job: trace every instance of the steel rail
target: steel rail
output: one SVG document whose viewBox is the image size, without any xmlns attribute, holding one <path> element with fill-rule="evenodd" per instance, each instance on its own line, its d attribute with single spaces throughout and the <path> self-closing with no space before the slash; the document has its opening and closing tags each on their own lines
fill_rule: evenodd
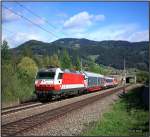
<svg viewBox="0 0 150 137">
<path fill-rule="evenodd" d="M 19 105 L 11 107 L 10 107 L 3 109 L 2 108 L 1 114 L 2 116 L 5 115 L 12 113 L 13 113 L 23 110 L 28 109 L 39 106 L 45 105 L 46 104 L 39 103 L 35 103 L 31 102 L 33 103 L 29 103 L 25 104 L 27 103 Z"/>
</svg>

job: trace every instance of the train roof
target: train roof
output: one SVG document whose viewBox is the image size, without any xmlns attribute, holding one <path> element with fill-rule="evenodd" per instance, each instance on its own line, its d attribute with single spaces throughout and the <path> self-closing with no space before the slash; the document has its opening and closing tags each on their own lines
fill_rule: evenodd
<svg viewBox="0 0 150 137">
<path fill-rule="evenodd" d="M 105 76 L 105 79 L 113 79 L 115 78 L 111 77 Z"/>
<path fill-rule="evenodd" d="M 61 70 L 66 73 L 72 73 L 81 74 L 81 72 L 79 71 L 66 69 Z"/>
<path fill-rule="evenodd" d="M 89 77 L 104 77 L 104 75 L 99 74 L 91 72 L 85 71 L 83 71 L 84 74 Z"/>
<path fill-rule="evenodd" d="M 55 71 L 61 68 L 59 68 L 43 68 L 38 71 L 39 72 L 57 72 Z"/>
<path fill-rule="evenodd" d="M 65 69 L 57 68 L 51 67 L 49 68 L 43 68 L 38 71 L 39 72 L 54 72 L 58 71 L 62 73 L 72 73 L 81 74 L 81 72 L 73 70 Z"/>
</svg>

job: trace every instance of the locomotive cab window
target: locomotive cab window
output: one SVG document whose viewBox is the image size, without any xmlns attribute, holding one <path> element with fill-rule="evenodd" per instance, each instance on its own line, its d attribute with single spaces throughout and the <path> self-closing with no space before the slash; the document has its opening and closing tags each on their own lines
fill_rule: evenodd
<svg viewBox="0 0 150 137">
<path fill-rule="evenodd" d="M 88 79 L 85 75 L 84 78 L 84 80 L 87 80 Z"/>
<path fill-rule="evenodd" d="M 36 78 L 39 79 L 54 79 L 55 73 L 56 72 L 40 72 L 38 73 Z"/>
<path fill-rule="evenodd" d="M 58 78 L 58 79 L 62 79 L 63 73 L 59 73 Z"/>
</svg>

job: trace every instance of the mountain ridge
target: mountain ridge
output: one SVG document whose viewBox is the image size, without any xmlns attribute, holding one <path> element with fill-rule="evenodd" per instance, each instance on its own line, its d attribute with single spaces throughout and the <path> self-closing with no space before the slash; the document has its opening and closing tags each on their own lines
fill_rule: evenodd
<svg viewBox="0 0 150 137">
<path fill-rule="evenodd" d="M 31 44 L 36 43 L 50 44 L 62 41 L 66 40 L 65 41 L 73 40 L 77 41 L 82 40 L 90 42 L 102 43 L 105 42 L 114 42 L 127 43 L 125 44 L 129 43 L 127 44 L 141 43 L 146 42 L 147 44 L 148 41 L 132 42 L 123 40 L 107 40 L 97 41 L 91 40 L 84 38 L 63 38 L 50 42 L 45 42 L 37 40 L 31 39 L 33 40 L 29 40 L 21 44 L 14 48 L 12 48 L 10 49 L 14 49 L 27 44 L 29 43 L 33 43 Z"/>
<path fill-rule="evenodd" d="M 122 61 L 124 57 L 126 57 L 127 65 L 128 68 L 133 67 L 141 69 L 148 70 L 149 65 L 148 56 L 149 41 L 136 42 L 132 42 L 119 40 L 115 41 L 115 40 L 94 41 L 82 38 L 81 39 L 71 38 L 62 38 L 64 39 L 59 39 L 49 43 L 40 41 L 32 40 L 25 42 L 17 47 L 12 49 L 11 50 L 16 54 L 21 54 L 24 48 L 31 48 L 32 51 L 34 55 L 43 55 L 41 56 L 48 55 L 52 55 L 55 53 L 60 53 L 64 50 L 62 49 L 67 49 L 68 52 L 72 59 L 78 55 L 81 58 L 85 58 L 83 59 L 89 60 L 89 58 L 94 58 L 95 62 L 99 64 L 102 64 L 107 66 L 111 65 L 116 68 L 122 69 Z"/>
</svg>

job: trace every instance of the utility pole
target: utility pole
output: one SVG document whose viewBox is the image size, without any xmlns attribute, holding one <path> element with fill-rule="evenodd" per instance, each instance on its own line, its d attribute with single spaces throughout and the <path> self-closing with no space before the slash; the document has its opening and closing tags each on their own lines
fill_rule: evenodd
<svg viewBox="0 0 150 137">
<path fill-rule="evenodd" d="M 81 73 L 83 69 L 82 68 L 82 57 L 81 60 Z"/>
<path fill-rule="evenodd" d="M 124 76 L 123 80 L 124 78 L 123 89 L 123 93 L 125 93 L 125 89 L 126 81 L 126 69 L 125 62 L 126 64 L 125 60 L 125 56 L 124 58 L 124 74 L 123 78 Z"/>
<path fill-rule="evenodd" d="M 126 83 L 126 61 L 124 56 L 124 75 L 125 85 Z"/>
</svg>

